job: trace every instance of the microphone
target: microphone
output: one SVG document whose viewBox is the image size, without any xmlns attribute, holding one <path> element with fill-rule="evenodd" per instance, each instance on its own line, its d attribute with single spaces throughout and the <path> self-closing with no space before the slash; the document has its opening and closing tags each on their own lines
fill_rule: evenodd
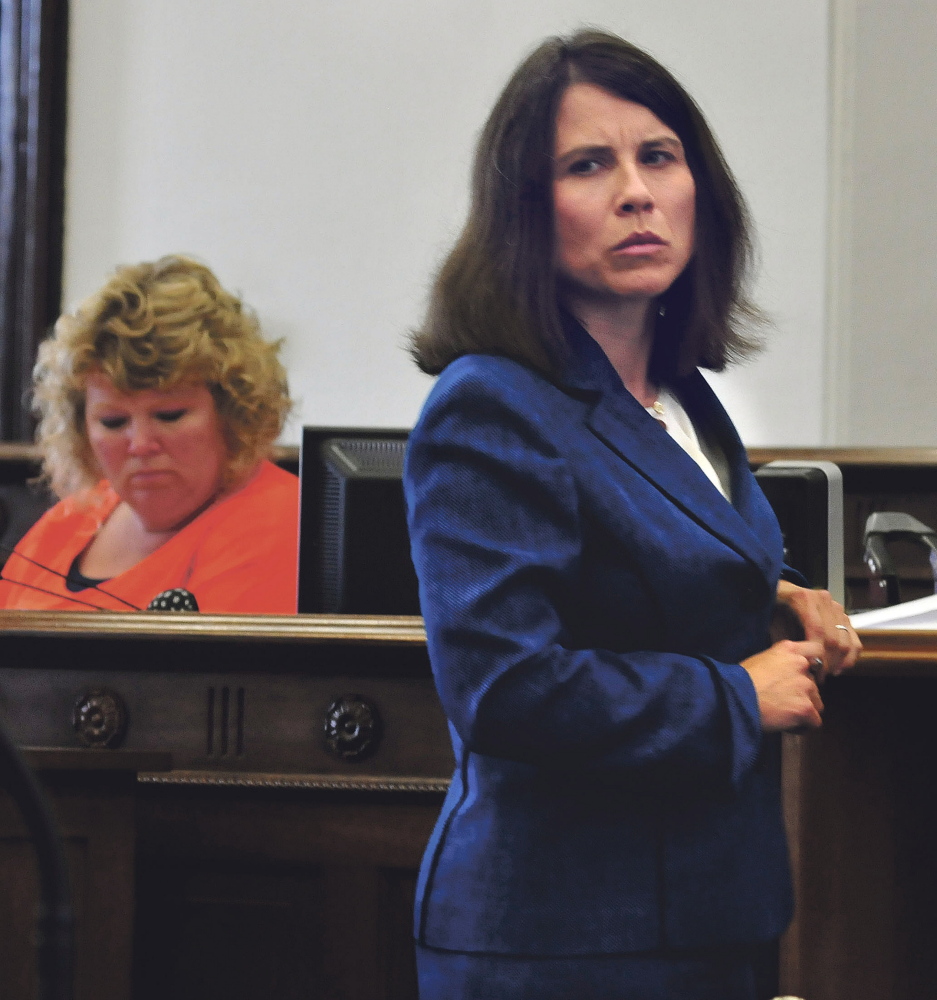
<svg viewBox="0 0 937 1000">
<path fill-rule="evenodd" d="M 173 588 L 162 592 L 152 599 L 145 610 L 152 611 L 175 612 L 199 612 L 199 607 L 195 595 L 183 588 Z"/>
</svg>

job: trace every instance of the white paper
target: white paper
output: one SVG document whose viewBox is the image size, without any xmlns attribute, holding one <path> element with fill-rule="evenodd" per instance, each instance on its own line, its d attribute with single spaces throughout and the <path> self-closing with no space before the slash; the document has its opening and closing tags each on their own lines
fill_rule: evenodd
<svg viewBox="0 0 937 1000">
<path fill-rule="evenodd" d="M 879 609 L 875 609 L 854 614 L 850 618 L 852 626 L 857 629 L 864 628 L 886 629 L 929 630 L 937 629 L 937 595 L 931 595 L 926 597 Z"/>
</svg>

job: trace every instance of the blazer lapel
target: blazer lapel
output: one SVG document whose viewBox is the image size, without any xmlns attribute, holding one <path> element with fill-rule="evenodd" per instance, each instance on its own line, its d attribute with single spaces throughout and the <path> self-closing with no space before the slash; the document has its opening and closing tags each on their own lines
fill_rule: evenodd
<svg viewBox="0 0 937 1000">
<path fill-rule="evenodd" d="M 732 474 L 733 504 L 728 503 L 695 462 L 638 403 L 625 388 L 599 346 L 581 329 L 571 338 L 574 355 L 563 382 L 575 392 L 591 394 L 596 401 L 585 422 L 600 439 L 693 520 L 756 566 L 767 579 L 777 570 L 777 560 L 752 528 L 756 525 L 760 530 L 765 520 L 758 515 L 754 481 L 749 472 L 742 442 L 717 398 L 698 371 L 682 381 L 676 387 L 695 426 L 708 425 L 726 452 Z"/>
</svg>

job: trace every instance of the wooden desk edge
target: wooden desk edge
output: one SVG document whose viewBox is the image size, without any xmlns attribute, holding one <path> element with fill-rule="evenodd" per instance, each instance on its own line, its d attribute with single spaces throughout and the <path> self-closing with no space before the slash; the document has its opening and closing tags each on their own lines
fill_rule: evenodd
<svg viewBox="0 0 937 1000">
<path fill-rule="evenodd" d="M 759 465 L 776 459 L 825 460 L 848 465 L 898 466 L 918 465 L 937 466 L 937 448 L 860 446 L 844 447 L 798 446 L 752 446 L 747 448 L 751 462 Z M 42 455 L 40 448 L 32 442 L 0 442 L 0 461 L 26 461 L 38 464 Z M 295 445 L 274 445 L 271 455 L 272 459 L 279 462 L 298 462 L 300 448 Z"/>
<path fill-rule="evenodd" d="M 751 465 L 761 465 L 774 460 L 816 461 L 821 460 L 829 461 L 841 466 L 909 467 L 917 466 L 934 467 L 937 463 L 937 449 L 922 447 L 788 447 L 775 446 L 771 447 L 750 446 L 746 449 Z"/>
<path fill-rule="evenodd" d="M 188 639 L 202 640 L 231 639 L 259 642 L 335 643 L 364 645 L 423 646 L 427 640 L 422 618 L 414 616 L 346 615 L 227 615 L 114 612 L 0 611 L 0 635 L 31 636 L 52 635 L 77 638 L 139 638 L 159 640 Z M 867 629 L 859 632 L 865 648 L 855 671 L 857 675 L 937 673 L 937 631 Z"/>
<path fill-rule="evenodd" d="M 863 653 L 854 671 L 858 676 L 937 676 L 937 630 L 905 630 L 866 629 L 858 631 L 863 644 Z"/>
<path fill-rule="evenodd" d="M 314 643 L 321 642 L 388 645 L 424 645 L 425 637 L 422 618 L 414 616 L 348 615 L 230 615 L 187 613 L 143 612 L 22 611 L 0 610 L 0 634 L 34 636 L 53 634 L 70 637 L 119 638 L 135 637 L 162 640 L 177 638 L 214 640 L 228 638 L 249 641 L 269 641 Z"/>
<path fill-rule="evenodd" d="M 445 794 L 452 780 L 448 777 L 419 775 L 362 775 L 235 771 L 195 770 L 180 769 L 166 772 L 150 773 L 142 772 L 137 775 L 137 782 L 148 785 L 256 789 L 373 792 L 382 792 L 432 794 Z"/>
</svg>

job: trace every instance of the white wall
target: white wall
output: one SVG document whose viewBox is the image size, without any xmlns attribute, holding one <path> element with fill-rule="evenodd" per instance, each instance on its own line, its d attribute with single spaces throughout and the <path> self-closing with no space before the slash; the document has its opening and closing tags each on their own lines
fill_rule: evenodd
<svg viewBox="0 0 937 1000">
<path fill-rule="evenodd" d="M 836 123 L 840 149 L 833 162 L 833 260 L 831 344 L 831 424 L 836 441 L 848 444 L 937 446 L 937 131 L 937 8 L 932 0 L 836 0 Z"/>
<path fill-rule="evenodd" d="M 301 406 L 286 439 L 297 440 L 299 423 L 410 426 L 430 384 L 411 364 L 404 350 L 407 332 L 419 321 L 429 278 L 463 221 L 472 143 L 498 91 L 517 61 L 542 37 L 589 23 L 613 30 L 649 49 L 676 72 L 707 113 L 751 203 L 761 239 L 763 267 L 757 295 L 777 320 L 762 360 L 716 381 L 748 444 L 818 443 L 822 434 L 827 153 L 828 4 L 807 0 L 770 4 L 749 0 L 516 0 L 512 4 L 481 0 L 73 0 L 71 7 L 70 80 L 64 299 L 69 304 L 95 289 L 114 266 L 176 251 L 197 254 L 258 310 L 268 334 L 285 337 L 293 391 Z"/>
</svg>

